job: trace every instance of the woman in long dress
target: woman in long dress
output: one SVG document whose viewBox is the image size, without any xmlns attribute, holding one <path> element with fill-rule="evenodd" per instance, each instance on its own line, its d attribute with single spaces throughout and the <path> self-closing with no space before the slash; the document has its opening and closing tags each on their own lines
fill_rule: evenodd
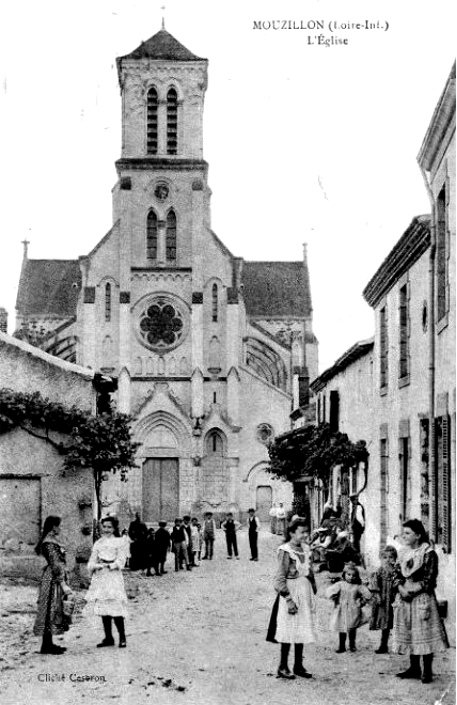
<svg viewBox="0 0 457 705">
<path fill-rule="evenodd" d="M 92 576 L 91 584 L 86 596 L 89 610 L 92 609 L 95 614 L 101 616 L 105 634 L 104 638 L 96 647 L 103 647 L 114 646 L 114 640 L 112 632 L 112 623 L 113 619 L 119 634 L 119 648 L 126 648 L 125 621 L 127 614 L 127 598 L 122 571 L 125 565 L 126 557 L 125 541 L 119 537 L 118 524 L 116 517 L 107 516 L 101 522 L 102 537 L 93 545 L 91 557 L 88 564 L 89 571 Z"/>
<path fill-rule="evenodd" d="M 288 530 L 289 540 L 278 548 L 278 565 L 274 583 L 274 587 L 278 594 L 271 616 L 267 640 L 281 643 L 281 657 L 277 674 L 279 678 L 293 679 L 297 676 L 308 678 L 313 677 L 304 667 L 302 662 L 304 644 L 316 642 L 314 595 L 316 591 L 309 546 L 304 542 L 307 531 L 307 522 L 299 518 L 291 523 Z M 294 644 L 294 663 L 293 674 L 288 668 L 288 658 L 291 644 Z"/>
<path fill-rule="evenodd" d="M 59 635 L 68 630 L 71 622 L 70 618 L 64 614 L 64 597 L 72 592 L 67 584 L 67 576 L 65 554 L 65 549 L 59 538 L 61 526 L 61 518 L 56 516 L 48 516 L 45 520 L 41 537 L 35 549 L 36 553 L 43 556 L 47 563 L 43 571 L 39 589 L 37 613 L 33 631 L 36 636 L 42 636 L 41 653 L 59 655 L 66 651 L 66 647 L 61 647 L 53 643 L 53 635 Z"/>
<path fill-rule="evenodd" d="M 423 683 L 429 683 L 433 680 L 432 670 L 433 654 L 449 647 L 446 631 L 439 615 L 435 593 L 438 571 L 438 558 L 429 541 L 423 524 L 417 518 L 403 523 L 403 540 L 406 547 L 399 552 L 398 562 L 395 568 L 393 584 L 397 594 L 393 607 L 394 617 L 392 650 L 396 653 L 410 655 L 410 668 L 396 675 L 401 678 L 421 679 Z M 421 672 L 420 659 L 422 655 L 423 669 Z"/>
</svg>

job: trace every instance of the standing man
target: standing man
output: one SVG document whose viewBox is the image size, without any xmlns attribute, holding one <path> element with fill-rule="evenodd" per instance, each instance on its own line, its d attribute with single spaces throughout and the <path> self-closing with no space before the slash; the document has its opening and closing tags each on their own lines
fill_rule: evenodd
<svg viewBox="0 0 457 705">
<path fill-rule="evenodd" d="M 274 502 L 269 512 L 270 520 L 270 529 L 271 533 L 275 534 L 276 533 L 277 513 L 277 506 Z"/>
<path fill-rule="evenodd" d="M 251 507 L 248 511 L 249 516 L 248 519 L 248 534 L 251 553 L 251 561 L 258 561 L 258 534 L 260 530 L 260 523 L 255 513 L 255 509 Z"/>
<path fill-rule="evenodd" d="M 232 548 L 236 559 L 239 559 L 238 552 L 236 532 L 241 524 L 233 518 L 233 512 L 228 512 L 226 520 L 222 524 L 222 529 L 224 530 L 226 538 L 228 557 L 227 555 L 228 560 L 232 558 Z"/>
<path fill-rule="evenodd" d="M 276 533 L 284 536 L 285 530 L 285 526 L 286 514 L 283 503 L 281 501 L 276 511 L 277 522 L 277 528 Z"/>
</svg>

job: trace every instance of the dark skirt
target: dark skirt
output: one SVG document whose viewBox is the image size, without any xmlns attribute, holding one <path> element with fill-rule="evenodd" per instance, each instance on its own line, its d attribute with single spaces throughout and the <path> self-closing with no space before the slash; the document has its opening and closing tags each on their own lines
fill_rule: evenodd
<svg viewBox="0 0 457 705">
<path fill-rule="evenodd" d="M 72 619 L 64 614 L 63 605 L 63 598 L 64 596 L 60 582 L 53 579 L 51 566 L 48 566 L 44 569 L 41 581 L 38 598 L 37 613 L 33 631 L 36 636 L 42 636 L 45 634 L 50 634 L 55 635 L 62 634 L 69 629 L 71 620 Z"/>
<path fill-rule="evenodd" d="M 277 626 L 277 618 L 280 598 L 280 594 L 278 593 L 272 608 L 269 624 L 267 632 L 266 641 L 273 643 L 278 643 L 275 637 Z"/>
</svg>

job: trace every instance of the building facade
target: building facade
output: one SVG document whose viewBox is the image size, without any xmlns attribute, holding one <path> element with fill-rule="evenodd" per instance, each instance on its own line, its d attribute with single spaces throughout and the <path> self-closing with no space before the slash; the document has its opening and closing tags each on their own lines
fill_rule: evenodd
<svg viewBox="0 0 457 705">
<path fill-rule="evenodd" d="M 332 431 L 346 434 L 352 442 L 362 441 L 366 443 L 368 453 L 372 453 L 373 439 L 373 422 L 375 414 L 373 378 L 374 370 L 374 340 L 370 339 L 356 343 L 311 383 L 311 389 L 314 394 L 315 403 L 316 423 L 329 423 Z M 328 495 L 324 496 L 323 489 L 314 481 L 312 491 L 313 523 L 317 526 L 322 517 L 325 502 L 329 500 L 334 508 L 341 506 L 346 517 L 349 512 L 350 504 L 349 499 L 350 495 L 357 495 L 364 509 L 369 529 L 362 540 L 362 549 L 367 557 L 371 553 L 372 522 L 372 507 L 373 499 L 370 492 L 372 485 L 371 476 L 373 472 L 369 458 L 368 465 L 362 464 L 344 471 L 338 466 L 334 468 L 330 479 Z"/>
<path fill-rule="evenodd" d="M 182 512 L 244 513 L 253 505 L 266 520 L 272 502 L 291 503 L 291 488 L 267 475 L 267 445 L 273 436 L 290 428 L 290 413 L 299 406 L 299 395 L 317 372 L 317 342 L 312 330 L 312 309 L 306 249 L 300 262 L 248 262 L 232 254 L 211 229 L 208 165 L 203 158 L 203 113 L 208 61 L 193 54 L 163 29 L 131 53 L 116 60 L 122 101 L 122 150 L 116 165 L 118 180 L 113 190 L 113 227 L 88 255 L 76 261 L 31 261 L 25 252 L 17 303 L 19 329 L 43 328 L 41 344 L 52 352 L 118 378 L 117 407 L 134 416 L 135 439 L 141 443 L 138 468 L 130 471 L 128 483 L 106 483 L 104 505 L 114 512 L 127 505 L 129 514 L 139 510 L 145 520 L 171 519 Z"/>
<path fill-rule="evenodd" d="M 69 552 L 68 566 L 72 565 L 75 548 L 81 539 L 80 529 L 86 525 L 91 526 L 93 514 L 93 485 L 91 469 L 64 470 L 62 455 L 41 436 L 40 430 L 32 429 L 28 431 L 19 427 L 0 433 L 0 572 L 9 575 L 15 574 L 40 576 L 43 561 L 35 555 L 33 549 L 37 542 L 46 516 L 57 515 L 62 517 L 62 538 Z M 27 393 L 39 392 L 41 396 L 66 407 L 73 406 L 95 414 L 97 398 L 93 370 L 85 369 L 52 356 L 33 346 L 0 332 L 0 372 L 1 386 L 14 392 Z M 55 433 L 51 438 L 56 442 L 66 440 Z"/>
</svg>

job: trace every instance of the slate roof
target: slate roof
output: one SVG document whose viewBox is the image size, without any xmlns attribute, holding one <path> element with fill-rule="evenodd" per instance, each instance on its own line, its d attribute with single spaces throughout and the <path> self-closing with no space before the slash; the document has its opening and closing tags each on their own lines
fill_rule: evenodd
<svg viewBox="0 0 457 705">
<path fill-rule="evenodd" d="M 169 33 L 164 29 L 162 29 L 146 41 L 141 43 L 134 51 L 127 55 L 120 57 L 120 59 L 130 58 L 135 59 L 147 58 L 155 60 L 178 61 L 205 61 L 207 60 L 193 54 Z"/>
<path fill-rule="evenodd" d="M 35 260 L 29 259 L 24 262 L 20 278 L 16 303 L 16 309 L 19 315 L 28 316 L 55 315 L 65 317 L 75 316 L 78 296 L 81 288 L 81 274 L 78 260 Z"/>
<path fill-rule="evenodd" d="M 312 311 L 312 305 L 308 270 L 303 261 L 293 262 L 255 262 L 243 261 L 241 280 L 243 287 L 243 295 L 247 312 L 250 316 L 281 317 L 308 317 Z"/>
</svg>

